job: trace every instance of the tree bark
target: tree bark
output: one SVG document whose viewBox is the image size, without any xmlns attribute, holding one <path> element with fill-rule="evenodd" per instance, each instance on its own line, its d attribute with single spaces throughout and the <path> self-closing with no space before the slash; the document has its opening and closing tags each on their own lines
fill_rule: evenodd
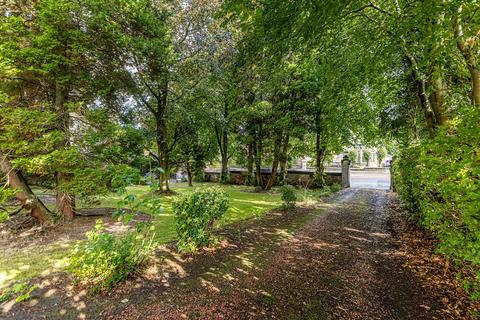
<svg viewBox="0 0 480 320">
<path fill-rule="evenodd" d="M 470 74 L 472 78 L 472 99 L 473 105 L 479 107 L 480 105 L 480 72 L 476 64 L 472 64 L 468 66 L 469 71 L 470 69 Z"/>
<path fill-rule="evenodd" d="M 229 181 L 228 158 L 228 121 L 227 123 L 228 117 L 228 106 L 225 102 L 223 113 L 223 121 L 220 128 L 216 127 L 215 130 L 217 141 L 219 147 L 221 158 L 221 174 L 220 179 L 221 183 L 226 183 Z"/>
<path fill-rule="evenodd" d="M 221 182 L 226 184 L 229 180 L 228 158 L 228 136 L 226 130 L 225 130 L 223 134 L 222 144 L 223 144 L 222 152 L 221 157 L 221 166 L 222 164 L 221 173 Z"/>
<path fill-rule="evenodd" d="M 315 169 L 315 183 L 317 187 L 321 187 L 325 186 L 324 171 L 324 161 L 326 154 L 326 147 L 322 140 L 322 131 L 320 119 L 320 115 L 318 112 L 315 117 L 316 140 Z"/>
<path fill-rule="evenodd" d="M 445 123 L 446 119 L 445 112 L 446 108 L 445 107 L 445 90 L 446 90 L 444 82 L 442 75 L 442 71 L 440 67 L 434 66 L 430 80 L 432 87 L 432 92 L 430 96 L 430 103 L 433 113 L 435 117 L 435 123 L 437 126 L 441 126 Z"/>
<path fill-rule="evenodd" d="M 71 178 L 71 175 L 62 173 L 56 173 L 57 192 L 56 197 L 56 210 L 69 220 L 73 220 L 76 216 L 75 209 L 75 196 L 62 190 L 62 185 L 68 184 Z M 61 121 L 60 124 L 60 128 L 64 135 L 60 148 L 64 149 L 68 148 L 70 144 L 70 123 L 71 121 L 69 111 L 66 106 L 66 100 L 67 98 L 66 89 L 57 81 L 55 88 L 55 107 Z"/>
<path fill-rule="evenodd" d="M 472 88 L 472 101 L 473 105 L 478 106 L 476 107 L 480 106 L 480 72 L 477 66 L 477 65 L 472 63 L 469 67 L 470 72 L 471 76 Z"/>
<path fill-rule="evenodd" d="M 321 187 L 325 186 L 325 179 L 324 174 L 325 170 L 324 166 L 324 162 L 326 154 L 326 147 L 321 144 L 321 136 L 317 132 L 317 136 L 316 141 L 317 139 L 316 148 L 316 166 L 315 170 L 316 178 L 316 183 L 317 187 Z"/>
<path fill-rule="evenodd" d="M 52 215 L 50 211 L 36 195 L 31 190 L 21 173 L 13 169 L 7 157 L 0 152 L 0 169 L 6 176 L 8 185 L 17 190 L 16 197 L 22 205 L 22 207 L 29 211 L 30 215 L 40 224 L 45 224 L 51 221 Z"/>
<path fill-rule="evenodd" d="M 248 145 L 248 150 L 247 169 L 248 173 L 247 184 L 249 185 L 253 185 L 255 180 L 254 173 L 253 174 L 254 155 L 254 142 L 249 142 Z"/>
<path fill-rule="evenodd" d="M 434 119 L 434 115 L 431 109 L 430 102 L 426 90 L 426 86 L 425 81 L 421 75 L 415 58 L 404 49 L 404 53 L 411 68 L 412 76 L 414 82 L 416 87 L 416 93 L 418 98 L 420 102 L 420 105 L 424 113 L 427 128 L 431 137 L 434 135 L 434 126 L 435 128 Z"/>
<path fill-rule="evenodd" d="M 188 186 L 191 187 L 193 186 L 193 181 L 191 169 L 189 161 L 187 161 L 186 164 L 186 169 L 188 182 Z"/>
<path fill-rule="evenodd" d="M 157 109 L 155 114 L 156 124 L 156 136 L 158 159 L 158 163 L 161 170 L 159 177 L 159 182 L 158 193 L 166 193 L 170 192 L 169 184 L 170 172 L 169 153 L 167 125 L 166 115 L 168 91 L 168 82 L 166 80 L 160 93 L 157 97 Z"/>
<path fill-rule="evenodd" d="M 60 173 L 56 173 L 56 181 L 58 189 L 56 195 L 56 210 L 62 214 L 67 220 L 72 220 L 76 217 L 75 206 L 76 205 L 75 196 L 70 194 L 66 192 L 61 191 L 63 183 L 68 183 L 72 177 L 69 175 Z"/>
<path fill-rule="evenodd" d="M 435 122 L 436 126 L 441 126 L 445 123 L 446 119 L 445 95 L 446 95 L 447 86 L 444 80 L 444 69 L 441 60 L 437 58 L 438 54 L 437 51 L 444 47 L 444 42 L 442 37 L 436 37 L 430 52 L 431 57 L 432 56 L 431 60 L 429 80 L 432 88 L 432 92 L 430 96 L 430 104 L 435 117 Z M 443 12 L 440 12 L 437 17 L 435 24 L 440 28 L 443 24 L 445 16 Z M 439 2 L 444 2 L 443 0 Z"/>
<path fill-rule="evenodd" d="M 463 5 L 460 5 L 457 11 L 455 19 L 455 26 L 454 30 L 456 41 L 457 47 L 463 56 L 468 68 L 470 73 L 471 83 L 471 96 L 472 104 L 476 106 L 480 106 L 480 72 L 478 66 L 476 55 L 472 53 L 470 48 L 473 48 L 478 40 L 476 40 L 480 35 L 480 29 L 477 33 L 476 38 L 472 37 L 471 39 L 464 39 L 463 28 L 462 24 L 461 15 L 463 9 Z"/>
<path fill-rule="evenodd" d="M 162 193 L 170 191 L 169 186 L 169 156 L 167 140 L 167 133 L 166 122 L 164 118 L 164 113 L 160 112 L 157 118 L 157 143 L 158 163 L 161 170 L 159 174 L 159 181 L 158 192 Z"/>
<path fill-rule="evenodd" d="M 262 187 L 263 189 L 263 181 L 261 172 L 261 168 L 262 158 L 261 156 L 263 151 L 262 138 L 261 128 L 261 124 L 258 124 L 258 129 L 255 135 L 254 144 L 254 154 L 255 170 L 256 186 Z"/>
<path fill-rule="evenodd" d="M 281 156 L 280 154 L 282 142 L 282 134 L 280 133 L 276 133 L 274 139 L 274 150 L 272 166 L 271 173 L 269 178 L 265 187 L 265 190 L 269 190 L 276 184 L 277 178 L 277 174 L 280 157 Z"/>
<path fill-rule="evenodd" d="M 280 179 L 279 183 L 283 184 L 286 180 L 287 171 L 288 151 L 288 146 L 290 138 L 289 134 L 286 134 L 283 144 L 281 153 L 280 164 Z"/>
</svg>

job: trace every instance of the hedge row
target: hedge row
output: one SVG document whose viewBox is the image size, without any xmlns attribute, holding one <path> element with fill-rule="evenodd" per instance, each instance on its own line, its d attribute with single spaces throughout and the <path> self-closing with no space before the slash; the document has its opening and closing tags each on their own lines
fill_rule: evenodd
<svg viewBox="0 0 480 320">
<path fill-rule="evenodd" d="M 466 288 L 475 300 L 480 298 L 480 121 L 480 110 L 471 109 L 460 115 L 439 131 L 435 137 L 410 146 L 402 151 L 394 163 L 394 174 L 397 190 L 405 204 L 414 212 L 418 213 L 418 218 L 422 226 L 432 231 L 435 237 L 439 240 L 438 251 L 459 262 L 465 267 L 476 273 L 476 279 L 465 281 Z"/>
</svg>

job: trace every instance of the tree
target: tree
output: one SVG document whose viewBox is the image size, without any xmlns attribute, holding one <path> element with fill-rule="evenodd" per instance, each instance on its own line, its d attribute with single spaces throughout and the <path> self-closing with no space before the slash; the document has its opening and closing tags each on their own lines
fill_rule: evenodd
<svg viewBox="0 0 480 320">
<path fill-rule="evenodd" d="M 85 134 L 91 126 L 98 126 L 94 118 L 88 118 L 88 109 L 95 108 L 105 88 L 104 78 L 99 77 L 98 65 L 100 52 L 95 45 L 95 36 L 90 26 L 94 16 L 88 13 L 92 2 L 80 3 L 68 0 L 57 1 L 43 0 L 34 2 L 26 6 L 14 3 L 1 11 L 0 32 L 0 55 L 2 59 L 0 85 L 0 91 L 4 97 L 0 110 L 2 137 L 0 144 L 1 151 L 9 165 L 16 171 L 20 178 L 23 172 L 47 180 L 55 179 L 56 209 L 59 214 L 68 219 L 75 218 L 75 202 L 77 194 L 84 196 L 101 193 L 107 175 L 102 171 L 108 166 L 100 162 L 96 154 L 92 154 L 93 145 L 86 146 Z M 26 187 L 21 187 L 24 193 L 28 193 L 28 181 L 22 179 Z M 10 181 L 18 180 L 11 177 Z"/>
<path fill-rule="evenodd" d="M 348 156 L 352 163 L 353 164 L 357 163 L 357 159 L 358 155 L 357 151 L 355 149 L 351 149 L 348 153 Z"/>
<path fill-rule="evenodd" d="M 146 112 L 142 120 L 143 124 L 152 131 L 156 146 L 156 152 L 152 152 L 162 170 L 159 177 L 159 192 L 169 192 L 169 178 L 171 166 L 171 153 L 181 138 L 186 138 L 171 122 L 179 100 L 201 81 L 201 63 L 209 39 L 205 34 L 212 20 L 211 15 L 216 6 L 215 2 L 208 3 L 202 0 L 183 1 L 173 1 L 169 3 L 159 3 L 149 0 L 142 0 L 133 4 L 129 2 L 113 5 L 108 13 L 110 24 L 104 25 L 104 21 L 99 21 L 97 28 L 108 35 L 103 39 L 105 47 L 111 53 L 104 58 L 114 60 L 103 62 L 110 67 L 110 72 L 119 74 L 115 95 L 130 97 L 138 108 Z"/>
<path fill-rule="evenodd" d="M 364 150 L 363 153 L 363 158 L 367 163 L 367 167 L 370 166 L 370 163 L 372 155 L 370 151 L 368 150 Z"/>
<path fill-rule="evenodd" d="M 186 99 L 183 104 L 184 108 L 181 109 L 182 117 L 176 117 L 180 120 L 176 125 L 177 128 L 183 128 L 178 130 L 184 133 L 184 138 L 179 141 L 176 148 L 172 152 L 172 158 L 175 162 L 178 168 L 186 172 L 187 176 L 188 185 L 193 187 L 193 178 L 202 179 L 203 173 L 206 163 L 213 160 L 217 157 L 218 151 L 216 144 L 216 138 L 209 125 L 209 121 L 214 115 L 212 111 L 208 107 L 208 105 L 204 105 L 205 100 L 197 95 L 193 95 Z"/>
<path fill-rule="evenodd" d="M 386 149 L 384 147 L 380 147 L 377 151 L 378 166 L 381 167 L 383 162 L 386 158 L 387 152 L 386 154 Z"/>
<path fill-rule="evenodd" d="M 476 106 L 480 106 L 480 71 L 478 65 L 479 62 L 477 58 L 480 54 L 480 45 L 479 36 L 480 30 L 478 27 L 480 21 L 478 17 L 474 12 L 478 9 L 478 4 L 472 1 L 459 1 L 456 8 L 456 12 L 454 15 L 454 33 L 457 46 L 464 59 L 470 74 L 471 88 L 471 94 L 472 104 Z M 465 23 L 465 19 L 469 19 L 469 23 Z"/>
</svg>

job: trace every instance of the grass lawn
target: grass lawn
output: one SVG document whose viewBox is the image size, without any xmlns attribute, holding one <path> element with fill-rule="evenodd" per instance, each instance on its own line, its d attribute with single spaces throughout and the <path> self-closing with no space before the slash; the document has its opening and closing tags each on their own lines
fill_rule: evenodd
<svg viewBox="0 0 480 320">
<path fill-rule="evenodd" d="M 59 241 L 37 246 L 30 245 L 25 247 L 6 250 L 2 248 L 0 255 L 0 289 L 15 281 L 21 281 L 64 268 L 66 264 L 66 257 L 75 241 Z M 260 215 L 281 204 L 280 195 L 276 193 L 252 193 L 253 187 L 223 185 L 221 186 L 230 196 L 230 208 L 225 217 L 218 225 L 222 225 Z M 154 216 L 153 221 L 156 227 L 156 234 L 161 244 L 175 240 L 175 232 L 174 219 L 171 206 L 175 196 L 163 196 L 162 200 L 163 212 Z M 190 192 L 196 188 L 203 188 L 215 185 L 211 183 L 198 183 L 192 188 L 183 183 L 178 183 L 171 186 L 173 190 L 179 194 Z M 128 193 L 134 195 L 140 199 L 147 197 L 159 197 L 150 193 L 148 186 L 133 186 L 128 189 Z M 101 199 L 101 204 L 97 207 L 116 207 L 119 200 L 123 197 L 112 194 L 107 197 Z M 150 213 L 147 207 L 139 209 L 146 213 Z"/>
</svg>

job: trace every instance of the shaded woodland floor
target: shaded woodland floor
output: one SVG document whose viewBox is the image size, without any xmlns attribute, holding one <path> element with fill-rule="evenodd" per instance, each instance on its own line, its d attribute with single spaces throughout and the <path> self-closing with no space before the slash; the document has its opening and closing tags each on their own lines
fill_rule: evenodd
<svg viewBox="0 0 480 320">
<path fill-rule="evenodd" d="M 173 246 L 167 245 L 158 250 L 157 259 L 143 274 L 123 284 L 108 295 L 94 296 L 81 289 L 70 287 L 68 277 L 62 273 L 45 278 L 31 301 L 20 304 L 2 306 L 2 316 L 11 319 L 83 319 L 272 319 L 474 319 L 467 310 L 479 312 L 479 306 L 471 303 L 452 280 L 453 272 L 443 268 L 444 263 L 440 257 L 433 254 L 432 239 L 406 221 L 393 194 L 387 191 L 351 189 L 344 190 L 320 203 L 287 212 L 273 211 L 262 217 L 227 226 L 220 233 L 223 239 L 216 250 L 203 252 L 192 256 L 176 254 Z"/>
</svg>

